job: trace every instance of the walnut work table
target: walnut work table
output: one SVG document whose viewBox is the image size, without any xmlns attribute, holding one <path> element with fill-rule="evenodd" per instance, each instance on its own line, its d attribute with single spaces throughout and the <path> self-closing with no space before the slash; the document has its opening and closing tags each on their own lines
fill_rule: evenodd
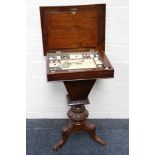
<svg viewBox="0 0 155 155">
<path fill-rule="evenodd" d="M 97 4 L 95 5 L 89 5 L 67 6 L 59 6 L 55 7 L 51 6 L 47 6 L 40 7 L 41 25 L 42 31 L 43 49 L 44 55 L 47 59 L 47 81 L 62 81 L 64 84 L 68 93 L 67 98 L 68 105 L 72 107 L 67 114 L 69 118 L 69 122 L 62 130 L 62 138 L 59 143 L 55 144 L 52 148 L 56 151 L 62 147 L 66 142 L 68 138 L 71 133 L 79 133 L 82 131 L 86 130 L 91 136 L 95 141 L 102 145 L 107 143 L 96 135 L 96 129 L 95 125 L 87 120 L 88 115 L 88 111 L 85 109 L 85 105 L 90 103 L 89 102 L 88 96 L 96 80 L 100 78 L 110 78 L 114 77 L 114 70 L 105 53 L 105 20 L 106 4 Z M 71 65 L 67 61 L 71 58 L 74 60 L 75 55 L 79 57 L 82 61 L 80 62 L 85 62 L 85 58 L 87 62 L 90 56 L 90 62 L 94 62 L 97 67 L 88 67 L 81 69 L 62 69 L 61 60 L 64 59 L 65 65 Z M 98 54 L 91 54 L 92 49 L 98 52 Z M 90 55 L 84 54 L 80 53 L 90 51 Z M 66 55 L 66 52 L 71 54 Z M 54 64 L 58 67 L 53 67 Z M 100 55 L 99 59 L 97 55 Z"/>
</svg>

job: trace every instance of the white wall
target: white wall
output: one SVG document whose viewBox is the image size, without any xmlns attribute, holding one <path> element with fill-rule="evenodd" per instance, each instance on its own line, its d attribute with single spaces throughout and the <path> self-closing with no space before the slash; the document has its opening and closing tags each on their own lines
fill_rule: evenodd
<svg viewBox="0 0 155 155">
<path fill-rule="evenodd" d="M 89 118 L 128 118 L 128 52 L 128 0 L 91 0 L 87 1 L 79 0 L 78 1 L 68 0 L 27 0 L 26 15 L 27 13 L 27 118 L 67 118 L 66 114 L 69 108 L 67 105 L 65 96 L 67 92 L 66 91 L 62 82 L 47 82 L 46 77 L 46 72 L 45 57 L 43 56 L 42 43 L 41 29 L 40 25 L 39 6 L 66 5 L 70 5 L 103 3 L 107 3 L 106 36 L 106 52 L 115 69 L 115 79 L 106 79 L 98 80 L 90 93 L 89 97 L 91 104 L 86 106 L 89 111 Z"/>
</svg>

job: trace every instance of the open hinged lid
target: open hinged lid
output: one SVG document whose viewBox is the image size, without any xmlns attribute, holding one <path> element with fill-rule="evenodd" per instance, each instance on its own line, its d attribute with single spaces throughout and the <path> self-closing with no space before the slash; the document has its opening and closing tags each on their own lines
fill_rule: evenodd
<svg viewBox="0 0 155 155">
<path fill-rule="evenodd" d="M 41 20 L 42 32 L 43 43 L 44 55 L 45 55 L 53 50 L 61 49 L 94 48 L 98 48 L 102 50 L 102 55 L 105 49 L 105 8 L 106 10 L 105 4 L 98 4 L 96 5 L 69 6 L 47 7 L 40 7 Z"/>
<path fill-rule="evenodd" d="M 48 81 L 52 81 L 63 80 L 63 81 L 70 80 L 80 80 L 102 78 L 108 78 L 114 76 L 114 70 L 112 66 L 105 53 L 105 18 L 106 4 L 97 4 L 95 5 L 90 5 L 68 6 L 59 6 L 55 7 L 51 6 L 44 7 L 40 7 L 41 23 L 42 29 L 43 47 L 44 55 L 47 56 L 47 77 Z M 93 49 L 98 52 L 101 57 L 100 62 L 96 59 L 97 55 L 94 55 L 95 57 L 88 60 L 85 59 L 83 54 L 78 54 L 78 58 L 81 55 L 81 60 L 75 61 L 73 63 L 72 57 L 78 52 L 87 52 Z M 70 54 L 65 55 L 67 51 Z M 69 57 L 69 60 L 68 60 L 64 57 Z M 72 51 L 75 54 L 71 54 Z M 96 65 L 93 66 L 94 62 Z M 59 56 L 59 61 L 57 60 Z M 87 63 L 91 61 L 91 63 Z"/>
</svg>

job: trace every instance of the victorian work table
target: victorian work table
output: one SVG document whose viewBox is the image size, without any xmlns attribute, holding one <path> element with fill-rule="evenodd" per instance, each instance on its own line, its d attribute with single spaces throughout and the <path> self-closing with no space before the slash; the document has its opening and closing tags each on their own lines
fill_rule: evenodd
<svg viewBox="0 0 155 155">
<path fill-rule="evenodd" d="M 60 149 L 62 145 L 66 142 L 69 136 L 72 132 L 79 133 L 84 130 L 88 131 L 93 139 L 104 146 L 106 142 L 97 136 L 95 131 L 96 129 L 95 125 L 87 120 L 88 115 L 88 111 L 85 109 L 85 105 L 90 103 L 89 102 L 88 96 L 95 82 L 99 78 L 112 78 L 114 75 L 114 70 L 105 53 L 105 20 L 106 4 L 96 4 L 98 5 L 68 6 L 50 7 L 52 6 L 44 7 L 40 7 L 41 23 L 43 43 L 43 47 L 44 55 L 47 59 L 47 81 L 62 81 L 64 84 L 68 93 L 67 98 L 68 105 L 72 107 L 67 114 L 69 118 L 69 122 L 62 130 L 62 138 L 59 143 L 54 145 L 52 149 L 56 150 Z"/>
</svg>

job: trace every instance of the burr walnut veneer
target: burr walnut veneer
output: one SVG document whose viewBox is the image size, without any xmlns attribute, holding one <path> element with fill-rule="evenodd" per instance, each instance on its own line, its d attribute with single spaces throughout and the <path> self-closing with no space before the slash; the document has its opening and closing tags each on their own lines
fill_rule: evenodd
<svg viewBox="0 0 155 155">
<path fill-rule="evenodd" d="M 49 6 L 45 7 L 46 6 L 40 7 L 41 25 L 42 30 L 43 48 L 44 56 L 48 57 L 47 58 L 47 81 L 62 81 L 64 84 L 68 93 L 67 97 L 67 101 L 71 108 L 67 114 L 69 118 L 69 123 L 63 128 L 62 133 L 62 137 L 61 141 L 53 146 L 53 150 L 58 150 L 67 140 L 67 139 L 72 132 L 78 133 L 84 130 L 88 131 L 93 139 L 99 143 L 105 146 L 105 141 L 98 137 L 95 132 L 95 125 L 87 120 L 88 112 L 85 108 L 85 104 L 89 104 L 88 96 L 95 82 L 99 78 L 112 78 L 114 75 L 114 70 L 105 53 L 105 28 L 106 4 L 98 4 L 96 5 L 62 6 L 53 7 Z M 52 53 L 57 51 L 66 52 L 74 52 L 89 51 L 90 49 L 94 49 L 98 51 L 102 59 L 104 67 L 99 68 L 79 70 L 69 71 L 62 71 L 50 72 L 48 64 L 49 62 L 48 53 Z"/>
</svg>

